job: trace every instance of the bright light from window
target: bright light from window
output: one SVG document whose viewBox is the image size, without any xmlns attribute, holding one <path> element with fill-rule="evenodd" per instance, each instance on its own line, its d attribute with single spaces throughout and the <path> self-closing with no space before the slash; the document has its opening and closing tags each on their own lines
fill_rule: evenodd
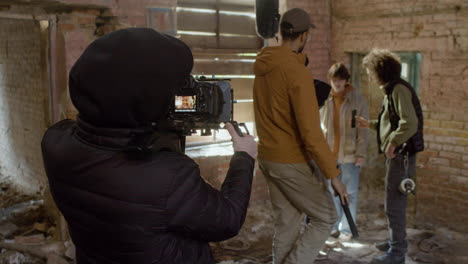
<svg viewBox="0 0 468 264">
<path fill-rule="evenodd" d="M 249 63 L 253 63 L 256 61 L 253 59 L 224 59 L 216 58 L 212 59 L 204 58 L 199 58 L 194 60 L 196 61 L 194 62 L 212 62 L 216 61 L 227 62 L 238 62 Z"/>
<path fill-rule="evenodd" d="M 192 31 L 178 30 L 177 33 L 181 35 L 186 35 L 205 36 L 216 36 L 216 33 L 214 32 L 210 32 Z M 258 36 L 252 35 L 237 34 L 227 33 L 221 33 L 220 36 L 225 37 L 238 37 L 251 38 L 255 38 Z"/>
<path fill-rule="evenodd" d="M 177 7 L 176 10 L 179 11 L 191 12 L 202 13 L 209 13 L 211 14 L 216 13 L 216 10 L 210 9 L 194 8 Z"/>
<path fill-rule="evenodd" d="M 216 33 L 212 32 L 208 32 L 192 31 L 188 31 L 178 30 L 177 33 L 183 35 L 189 35 L 206 36 L 216 36 Z"/>
<path fill-rule="evenodd" d="M 253 38 L 257 38 L 257 36 L 255 35 L 247 35 L 241 34 L 225 33 L 221 33 L 220 36 L 227 37 L 238 37 Z"/>
<path fill-rule="evenodd" d="M 252 99 L 241 99 L 237 100 L 233 100 L 234 103 L 252 103 L 255 101 Z"/>
<path fill-rule="evenodd" d="M 216 10 L 212 9 L 194 8 L 181 7 L 177 7 L 176 10 L 180 12 L 180 11 L 187 12 L 206 13 L 212 14 L 216 13 Z M 229 11 L 225 10 L 220 10 L 220 14 L 228 15 L 241 16 L 246 16 L 251 18 L 255 18 L 256 16 L 256 14 L 255 13 L 247 12 Z"/>
<path fill-rule="evenodd" d="M 402 63 L 401 65 L 402 67 L 401 72 L 401 76 L 406 80 L 408 80 L 409 75 L 408 72 L 408 63 Z"/>
<path fill-rule="evenodd" d="M 245 12 L 228 11 L 220 11 L 221 14 L 232 15 L 242 16 L 246 16 L 251 18 L 255 18 L 256 16 L 256 14 L 255 13 Z"/>
<path fill-rule="evenodd" d="M 252 57 L 256 57 L 257 55 L 257 53 L 239 53 L 235 55 L 237 55 L 237 56 Z"/>
</svg>

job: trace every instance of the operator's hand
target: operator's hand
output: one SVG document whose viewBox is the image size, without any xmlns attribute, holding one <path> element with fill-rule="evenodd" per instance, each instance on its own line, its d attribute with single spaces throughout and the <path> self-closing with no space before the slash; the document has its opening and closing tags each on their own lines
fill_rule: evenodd
<svg viewBox="0 0 468 264">
<path fill-rule="evenodd" d="M 395 153 L 396 146 L 395 145 L 390 143 L 387 147 L 385 153 L 385 154 L 388 159 L 392 159 L 395 158 L 396 154 Z"/>
<path fill-rule="evenodd" d="M 349 206 L 349 196 L 346 190 L 346 186 L 340 181 L 338 177 L 334 177 L 336 178 L 332 178 L 331 181 L 332 186 L 335 191 L 335 195 L 339 195 L 341 200 L 341 203 L 344 205 L 348 204 Z"/>
<path fill-rule="evenodd" d="M 369 120 L 366 119 L 361 116 L 356 115 L 355 117 L 357 126 L 359 128 L 369 128 L 370 126 Z"/>
<path fill-rule="evenodd" d="M 363 166 L 365 162 L 365 158 L 361 157 L 356 157 L 355 162 L 355 166 L 360 167 L 362 167 Z"/>
<path fill-rule="evenodd" d="M 232 138 L 234 151 L 236 152 L 238 151 L 245 152 L 251 156 L 252 158 L 256 159 L 257 155 L 257 144 L 254 140 L 254 136 L 245 134 L 243 137 L 239 136 L 231 123 L 227 123 L 226 125 L 225 123 L 225 128 L 227 129 L 230 134 Z"/>
</svg>

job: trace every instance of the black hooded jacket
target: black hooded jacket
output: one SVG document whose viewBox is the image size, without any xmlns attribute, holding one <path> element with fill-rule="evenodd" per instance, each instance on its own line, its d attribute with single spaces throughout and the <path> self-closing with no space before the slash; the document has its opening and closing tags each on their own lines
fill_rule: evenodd
<svg viewBox="0 0 468 264">
<path fill-rule="evenodd" d="M 75 64 L 70 73 L 70 92 L 73 102 L 79 113 L 78 121 L 63 120 L 47 130 L 42 142 L 43 159 L 52 194 L 58 207 L 68 222 L 71 236 L 75 245 L 78 264 L 97 263 L 101 264 L 114 263 L 142 264 L 147 263 L 214 263 L 208 242 L 224 240 L 237 235 L 244 221 L 250 195 L 254 164 L 254 160 L 246 152 L 236 152 L 231 160 L 229 170 L 220 192 L 213 188 L 201 178 L 198 166 L 192 159 L 177 151 L 156 151 L 141 159 L 132 158 L 127 149 L 134 149 L 135 139 L 147 136 L 150 126 L 165 117 L 174 88 L 191 72 L 193 60 L 190 50 L 183 42 L 150 29 L 124 29 L 109 34 L 93 42 Z"/>
</svg>

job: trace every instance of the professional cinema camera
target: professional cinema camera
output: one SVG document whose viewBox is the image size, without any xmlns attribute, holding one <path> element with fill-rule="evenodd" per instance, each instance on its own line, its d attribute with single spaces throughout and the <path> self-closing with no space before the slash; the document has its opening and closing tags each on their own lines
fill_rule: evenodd
<svg viewBox="0 0 468 264">
<path fill-rule="evenodd" d="M 176 90 L 170 110 L 168 120 L 169 126 L 176 130 L 181 136 L 189 136 L 196 132 L 196 130 L 201 130 L 201 136 L 207 136 L 211 135 L 211 130 L 221 128 L 220 123 L 232 122 L 234 126 L 240 135 L 242 135 L 239 125 L 233 119 L 233 91 L 231 87 L 229 79 L 217 79 L 213 78 L 209 79 L 204 76 L 197 78 L 190 76 L 182 87 Z M 245 124 L 239 124 L 242 126 L 246 129 Z"/>
</svg>

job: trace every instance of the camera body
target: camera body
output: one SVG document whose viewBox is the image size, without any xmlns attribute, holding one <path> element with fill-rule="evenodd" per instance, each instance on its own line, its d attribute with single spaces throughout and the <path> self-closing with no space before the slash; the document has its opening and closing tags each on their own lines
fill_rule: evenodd
<svg viewBox="0 0 468 264">
<path fill-rule="evenodd" d="M 230 84 L 230 80 L 226 79 L 208 79 L 203 76 L 197 79 L 191 75 L 186 81 L 182 87 L 176 89 L 170 109 L 168 117 L 168 121 L 171 128 L 176 130 L 180 134 L 184 136 L 188 136 L 196 132 L 195 130 L 200 129 L 203 135 L 211 135 L 211 129 L 216 129 L 220 128 L 220 123 L 233 121 L 233 92 Z"/>
</svg>

